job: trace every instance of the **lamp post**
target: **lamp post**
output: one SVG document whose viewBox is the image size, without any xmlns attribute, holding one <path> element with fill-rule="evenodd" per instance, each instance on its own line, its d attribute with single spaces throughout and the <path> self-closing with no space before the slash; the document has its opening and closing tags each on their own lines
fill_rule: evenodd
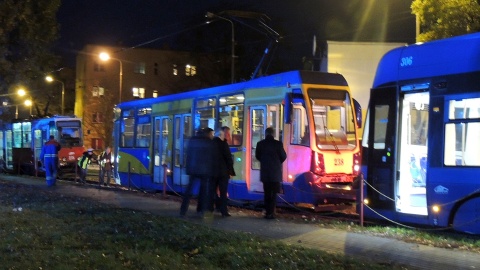
<svg viewBox="0 0 480 270">
<path fill-rule="evenodd" d="M 46 78 L 45 78 L 47 82 L 54 82 L 52 81 L 60 82 L 62 86 L 62 90 L 61 94 L 62 92 L 61 109 L 61 114 L 64 115 L 64 98 L 65 90 L 65 86 L 63 82 L 64 81 L 57 80 L 55 79 L 51 76 L 46 76 Z"/>
<path fill-rule="evenodd" d="M 15 106 L 15 119 L 18 119 L 18 104 L 8 104 L 8 102 L 4 101 L 2 104 L 3 107 L 11 107 Z"/>
<path fill-rule="evenodd" d="M 229 22 L 231 23 L 231 29 L 232 33 L 231 38 L 231 82 L 233 85 L 234 81 L 234 77 L 235 71 L 234 73 L 235 53 L 235 39 L 234 28 L 234 24 L 231 20 L 211 12 L 207 12 L 206 17 L 210 19 L 214 18 L 218 18 Z"/>
<path fill-rule="evenodd" d="M 107 61 L 110 59 L 112 59 L 118 61 L 120 65 L 119 80 L 119 103 L 121 103 L 122 95 L 122 85 L 123 69 L 123 65 L 121 60 L 116 58 L 111 58 L 108 53 L 104 52 L 102 52 L 101 54 L 100 52 L 99 58 L 103 61 Z"/>
</svg>

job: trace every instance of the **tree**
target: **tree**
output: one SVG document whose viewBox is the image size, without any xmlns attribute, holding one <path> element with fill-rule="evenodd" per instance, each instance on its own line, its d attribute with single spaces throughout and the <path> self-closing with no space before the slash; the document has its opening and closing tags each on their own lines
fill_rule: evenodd
<svg viewBox="0 0 480 270">
<path fill-rule="evenodd" d="M 58 25 L 56 21 L 56 13 L 60 4 L 60 0 L 2 0 L 0 3 L 0 94 L 11 93 L 14 98 L 13 92 L 19 87 L 25 87 L 29 91 L 37 105 L 43 105 L 48 103 L 48 93 L 42 93 L 41 90 L 45 84 L 44 79 L 46 73 L 48 73 L 56 63 L 57 59 L 51 51 L 52 46 L 57 37 Z"/>
<path fill-rule="evenodd" d="M 420 23 L 421 32 L 417 38 L 417 42 L 422 42 L 439 39 L 471 33 L 480 31 L 480 5 L 478 0 L 414 0 L 411 6 L 412 14 L 416 15 Z"/>
</svg>

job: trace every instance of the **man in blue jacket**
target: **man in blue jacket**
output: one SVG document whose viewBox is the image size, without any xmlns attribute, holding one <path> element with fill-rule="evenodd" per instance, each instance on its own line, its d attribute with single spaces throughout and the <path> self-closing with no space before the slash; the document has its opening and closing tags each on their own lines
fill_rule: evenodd
<svg viewBox="0 0 480 270">
<path fill-rule="evenodd" d="M 260 162 L 260 180 L 263 184 L 264 192 L 264 201 L 266 213 L 265 218 L 268 219 L 274 219 L 275 217 L 276 198 L 277 194 L 280 190 L 282 179 L 282 163 L 286 160 L 287 156 L 283 146 L 282 142 L 274 139 L 274 129 L 270 127 L 265 130 L 265 138 L 257 143 L 255 154 L 256 159 Z"/>
<path fill-rule="evenodd" d="M 61 147 L 59 143 L 55 140 L 54 135 L 50 135 L 49 141 L 46 142 L 41 151 L 40 158 L 43 162 L 45 168 L 46 178 L 46 182 L 47 186 L 54 186 L 56 182 L 58 163 L 58 152 Z"/>
</svg>

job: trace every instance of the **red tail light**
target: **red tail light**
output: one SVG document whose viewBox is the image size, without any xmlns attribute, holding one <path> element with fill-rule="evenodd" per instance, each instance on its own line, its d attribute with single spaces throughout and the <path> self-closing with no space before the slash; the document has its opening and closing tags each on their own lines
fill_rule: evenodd
<svg viewBox="0 0 480 270">
<path fill-rule="evenodd" d="M 325 164 L 323 154 L 322 154 L 312 151 L 312 164 L 311 168 L 312 172 L 318 175 L 324 175 L 325 173 Z"/>
<path fill-rule="evenodd" d="M 360 171 L 360 166 L 361 154 L 359 153 L 357 153 L 353 155 L 353 167 L 352 169 L 353 175 L 358 175 Z"/>
</svg>

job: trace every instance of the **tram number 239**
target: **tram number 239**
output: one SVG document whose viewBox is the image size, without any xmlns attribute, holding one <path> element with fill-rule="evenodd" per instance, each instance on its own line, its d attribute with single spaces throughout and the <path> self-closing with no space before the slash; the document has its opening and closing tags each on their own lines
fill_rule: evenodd
<svg viewBox="0 0 480 270">
<path fill-rule="evenodd" d="M 344 159 L 342 158 L 335 158 L 334 161 L 334 165 L 337 166 L 343 166 L 344 164 Z"/>
</svg>

